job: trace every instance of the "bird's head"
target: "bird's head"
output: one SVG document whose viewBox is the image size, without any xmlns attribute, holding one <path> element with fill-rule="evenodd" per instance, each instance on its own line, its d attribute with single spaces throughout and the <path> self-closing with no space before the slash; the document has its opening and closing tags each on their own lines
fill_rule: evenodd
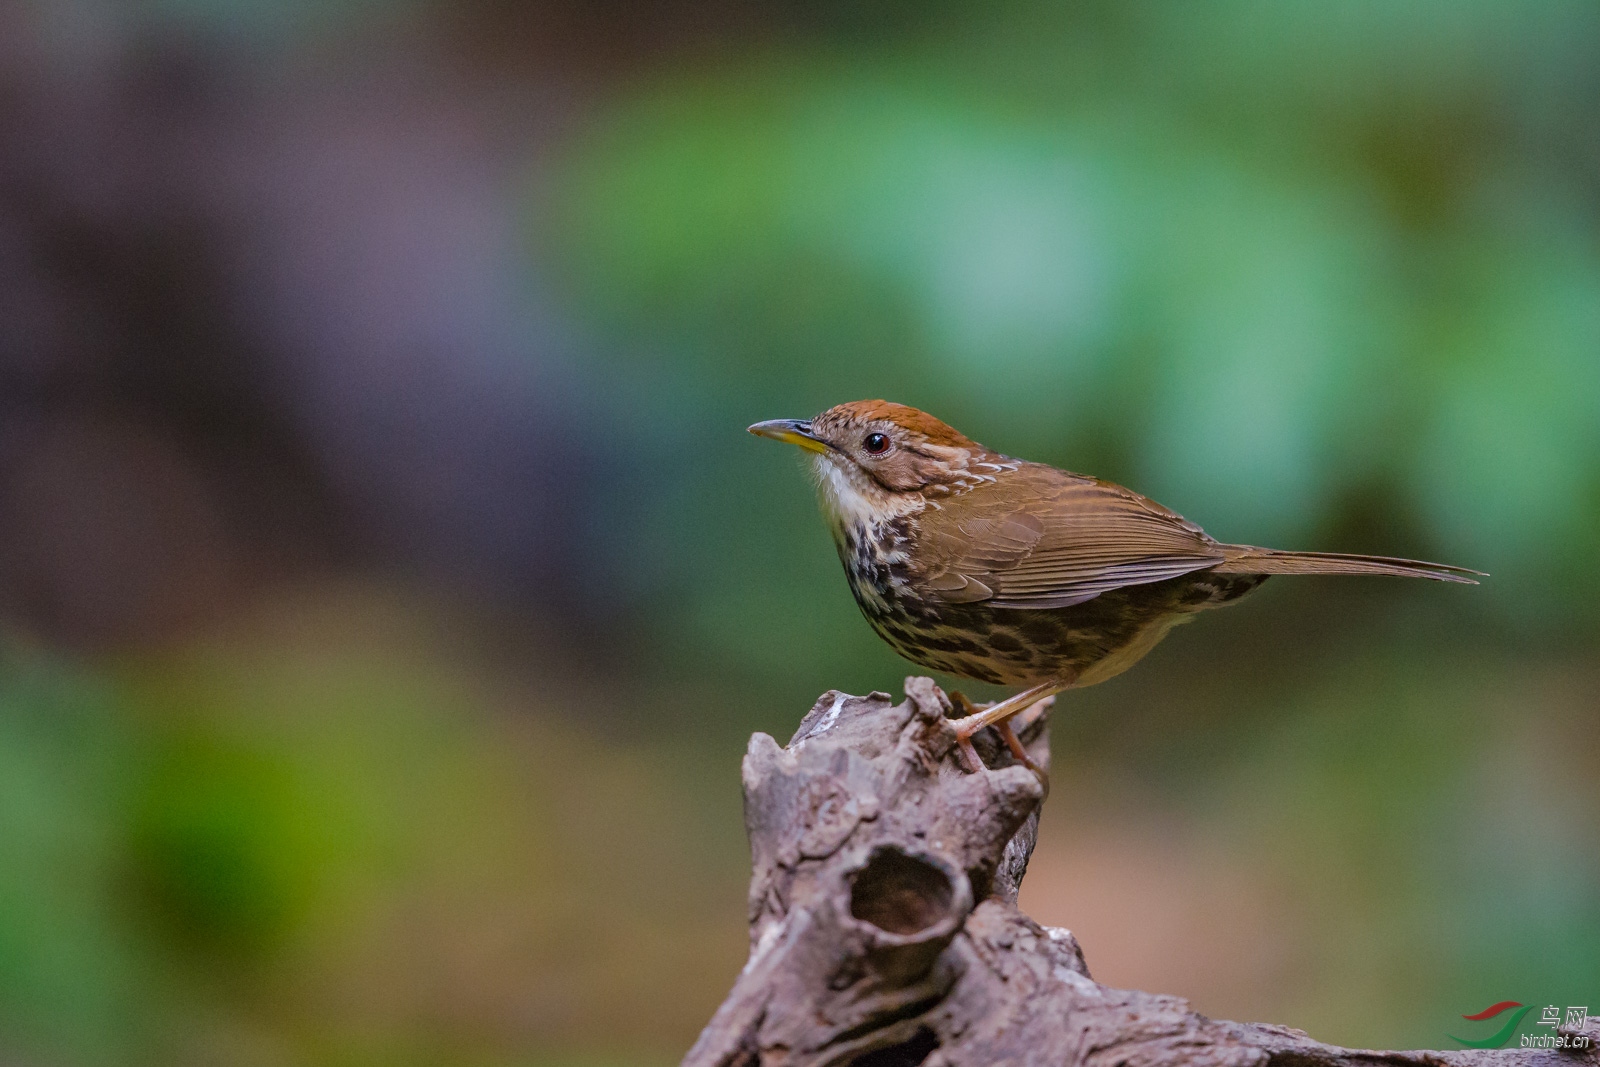
<svg viewBox="0 0 1600 1067">
<path fill-rule="evenodd" d="M 838 523 L 870 522 L 920 509 L 928 500 L 957 493 L 993 478 L 993 474 L 1012 465 L 935 417 L 912 407 L 880 400 L 863 400 L 837 405 L 808 420 L 775 420 L 757 423 L 747 429 L 753 434 L 795 444 L 811 453 L 824 507 Z"/>
</svg>

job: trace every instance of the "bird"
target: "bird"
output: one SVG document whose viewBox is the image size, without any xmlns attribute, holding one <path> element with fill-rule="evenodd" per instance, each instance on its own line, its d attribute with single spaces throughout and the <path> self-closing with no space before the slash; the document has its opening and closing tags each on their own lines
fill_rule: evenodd
<svg viewBox="0 0 1600 1067">
<path fill-rule="evenodd" d="M 1472 584 L 1485 573 L 1452 565 L 1370 555 L 1280 550 L 1219 542 L 1197 525 L 1147 497 L 1109 481 L 997 453 L 922 410 L 880 399 L 839 404 L 811 418 L 755 422 L 747 432 L 797 446 L 808 452 L 820 504 L 855 601 L 875 632 L 903 657 L 926 669 L 1021 690 L 981 710 L 957 692 L 950 695 L 962 715 L 951 722 L 966 770 L 982 769 L 971 738 L 992 725 L 1018 761 L 1032 767 L 1009 722 L 1014 716 L 1069 689 L 1095 685 L 1118 675 L 1148 654 L 1175 626 L 1204 611 L 1234 603 L 1274 575 L 1383 575 Z"/>
</svg>

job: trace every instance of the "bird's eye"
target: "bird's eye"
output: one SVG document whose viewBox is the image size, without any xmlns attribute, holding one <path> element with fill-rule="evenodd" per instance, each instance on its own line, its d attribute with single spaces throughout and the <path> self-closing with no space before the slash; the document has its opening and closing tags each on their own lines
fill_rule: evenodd
<svg viewBox="0 0 1600 1067">
<path fill-rule="evenodd" d="M 880 456 L 887 452 L 890 446 L 890 440 L 885 434 L 875 432 L 866 436 L 863 442 L 863 446 L 868 455 Z"/>
</svg>

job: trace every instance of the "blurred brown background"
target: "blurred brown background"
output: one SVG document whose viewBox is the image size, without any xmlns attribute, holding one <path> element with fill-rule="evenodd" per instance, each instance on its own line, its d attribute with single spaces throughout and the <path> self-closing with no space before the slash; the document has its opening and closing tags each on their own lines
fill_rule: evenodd
<svg viewBox="0 0 1600 1067">
<path fill-rule="evenodd" d="M 682 1054 L 743 962 L 745 862 L 736 765 L 752 729 L 786 737 L 821 690 L 896 690 L 907 671 L 858 618 L 793 458 L 742 435 L 745 424 L 875 395 L 926 407 L 996 448 L 1131 483 L 1231 540 L 1437 558 L 1494 572 L 1478 590 L 1359 580 L 1286 580 L 1174 637 L 1130 675 L 1059 703 L 1053 791 L 1023 906 L 1078 933 L 1098 979 L 1186 996 L 1210 1015 L 1284 1022 L 1346 1045 L 1444 1046 L 1485 1003 L 1600 1004 L 1600 9 L 1577 0 L 1384 3 L 548 3 L 466 0 L 0 0 L 0 1061 L 22 1064 L 667 1064 Z"/>
</svg>

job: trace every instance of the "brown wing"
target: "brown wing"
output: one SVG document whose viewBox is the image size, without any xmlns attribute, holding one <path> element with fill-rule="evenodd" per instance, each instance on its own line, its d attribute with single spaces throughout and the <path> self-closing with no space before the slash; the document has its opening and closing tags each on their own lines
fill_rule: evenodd
<svg viewBox="0 0 1600 1067">
<path fill-rule="evenodd" d="M 1180 516 L 1123 487 L 1038 464 L 1024 463 L 1001 483 L 976 488 L 938 509 L 929 508 L 922 516 L 918 556 L 927 563 L 920 584 L 927 593 L 949 602 L 983 601 L 1004 608 L 1059 608 L 1081 603 L 1113 588 L 1154 582 L 1216 565 L 1224 559 L 1222 546 Z"/>
</svg>

